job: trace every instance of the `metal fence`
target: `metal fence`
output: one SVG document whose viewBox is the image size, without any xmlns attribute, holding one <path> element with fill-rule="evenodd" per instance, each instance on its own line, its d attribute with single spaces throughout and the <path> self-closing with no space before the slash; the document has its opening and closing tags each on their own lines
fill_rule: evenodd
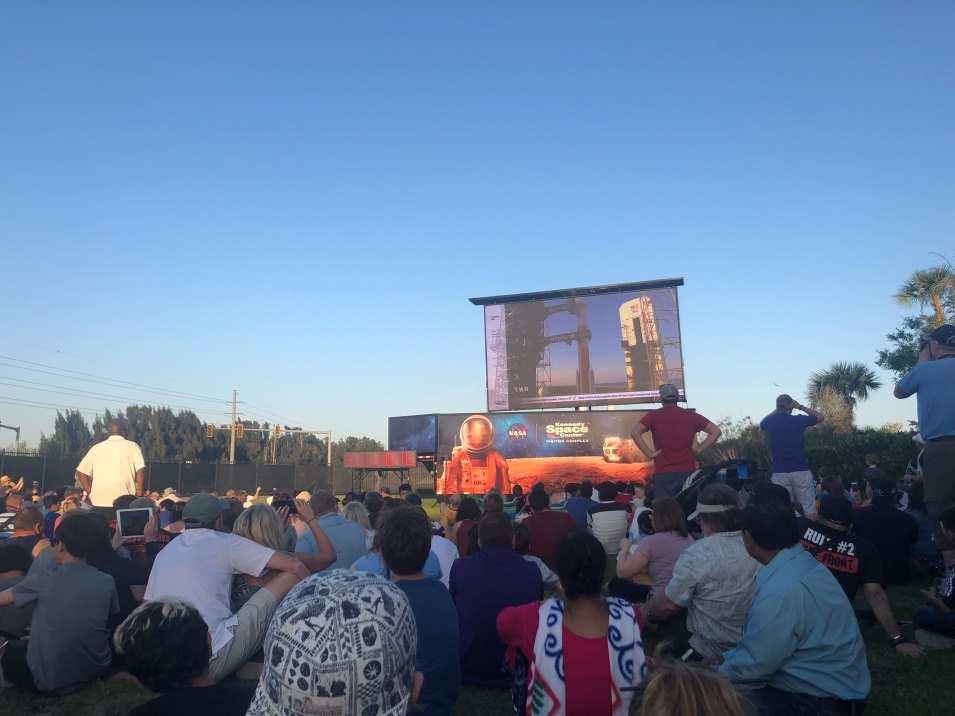
<svg viewBox="0 0 955 716">
<path fill-rule="evenodd" d="M 220 494 L 231 488 L 244 489 L 251 493 L 260 487 L 263 494 L 271 494 L 273 490 L 292 493 L 302 490 L 331 489 L 350 483 L 348 473 L 343 470 L 334 471 L 323 465 L 308 464 L 298 465 L 287 464 L 277 465 L 172 462 L 149 462 L 147 466 L 146 489 L 161 491 L 170 486 L 183 496 L 200 492 L 216 492 Z M 15 481 L 23 476 L 28 490 L 34 483 L 43 492 L 74 484 L 75 461 L 50 458 L 46 456 L 11 454 L 0 451 L 0 475 L 10 475 Z"/>
<path fill-rule="evenodd" d="M 187 495 L 199 492 L 215 492 L 221 494 L 230 488 L 252 492 L 261 487 L 262 494 L 271 494 L 273 489 L 290 493 L 322 489 L 341 494 L 353 489 L 374 489 L 374 480 L 366 478 L 363 485 L 353 484 L 353 472 L 341 467 L 330 470 L 326 465 L 310 464 L 293 465 L 289 464 L 276 465 L 173 462 L 149 462 L 147 466 L 147 489 L 159 491 L 172 487 L 178 494 Z M 16 480 L 23 476 L 28 490 L 35 481 L 41 492 L 74 485 L 75 460 L 62 460 L 34 454 L 16 454 L 0 451 L 0 475 L 9 475 Z M 384 472 L 381 484 L 396 494 L 400 481 L 409 481 L 416 490 L 427 492 L 433 489 L 433 477 L 423 466 L 419 465 L 401 475 Z"/>
</svg>

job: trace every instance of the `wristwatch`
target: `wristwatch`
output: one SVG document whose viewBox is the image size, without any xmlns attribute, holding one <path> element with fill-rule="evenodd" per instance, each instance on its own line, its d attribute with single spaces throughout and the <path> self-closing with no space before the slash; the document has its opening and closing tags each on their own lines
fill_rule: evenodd
<svg viewBox="0 0 955 716">
<path fill-rule="evenodd" d="M 907 642 L 907 640 L 903 634 L 899 633 L 891 638 L 891 643 L 893 647 L 894 647 Z"/>
</svg>

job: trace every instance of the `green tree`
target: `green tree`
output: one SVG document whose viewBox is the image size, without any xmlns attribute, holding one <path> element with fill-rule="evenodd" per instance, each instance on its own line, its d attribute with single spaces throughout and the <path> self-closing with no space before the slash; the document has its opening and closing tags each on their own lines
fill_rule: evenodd
<svg viewBox="0 0 955 716">
<path fill-rule="evenodd" d="M 930 306 L 933 312 L 904 317 L 898 329 L 886 336 L 890 346 L 878 352 L 877 365 L 892 372 L 897 380 L 906 374 L 916 364 L 920 345 L 925 336 L 941 324 L 955 320 L 955 272 L 950 262 L 945 261 L 942 265 L 927 269 L 916 271 L 908 278 L 895 295 L 896 300 L 906 306 L 918 305 L 921 309 Z"/>
<path fill-rule="evenodd" d="M 825 419 L 824 425 L 836 433 L 847 433 L 853 428 L 853 407 L 841 394 L 831 387 L 825 386 L 818 391 L 813 401 L 813 406 L 822 414 Z"/>
<path fill-rule="evenodd" d="M 93 442 L 91 431 L 81 413 L 75 410 L 68 410 L 64 413 L 57 412 L 55 420 L 53 434 L 48 436 L 42 433 L 39 446 L 40 452 L 58 459 L 75 461 L 77 464 Z"/>
<path fill-rule="evenodd" d="M 811 402 L 815 404 L 821 400 L 835 395 L 841 398 L 852 411 L 858 401 L 865 401 L 871 392 L 881 387 L 881 383 L 872 369 L 861 363 L 838 362 L 833 364 L 826 370 L 815 372 L 810 377 L 808 388 L 808 395 Z"/>
<path fill-rule="evenodd" d="M 384 446 L 380 441 L 367 437 L 350 436 L 332 442 L 332 459 L 333 467 L 340 468 L 344 465 L 344 456 L 345 452 L 378 451 L 384 451 Z"/>
<path fill-rule="evenodd" d="M 955 273 L 950 266 L 937 266 L 933 268 L 915 271 L 906 281 L 895 295 L 896 301 L 905 306 L 918 305 L 921 309 L 931 305 L 933 312 L 931 322 L 933 328 L 945 323 L 947 319 L 946 304 L 950 306 L 955 296 Z"/>
<path fill-rule="evenodd" d="M 879 350 L 876 363 L 879 367 L 892 372 L 897 380 L 910 371 L 917 362 L 920 344 L 926 334 L 931 331 L 932 316 L 922 315 L 904 317 L 902 323 L 897 330 L 885 336 L 891 345 L 887 348 Z"/>
</svg>

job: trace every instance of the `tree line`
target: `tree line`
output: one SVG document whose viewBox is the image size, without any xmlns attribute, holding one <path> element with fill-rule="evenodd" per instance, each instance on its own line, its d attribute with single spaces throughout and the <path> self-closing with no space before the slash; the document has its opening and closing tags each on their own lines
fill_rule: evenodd
<svg viewBox="0 0 955 716">
<path fill-rule="evenodd" d="M 900 327 L 886 336 L 889 345 L 877 353 L 876 365 L 892 373 L 897 381 L 913 368 L 917 362 L 920 345 L 932 330 L 946 323 L 955 323 L 955 270 L 948 260 L 941 258 L 939 265 L 915 271 L 903 283 L 893 297 L 900 305 L 920 308 L 918 314 L 903 317 Z M 881 388 L 881 382 L 874 371 L 863 363 L 838 362 L 826 369 L 811 374 L 807 390 L 809 401 L 825 415 L 831 427 L 838 432 L 847 433 L 853 426 L 855 408 L 858 402 L 866 400 L 872 392 Z"/>
<path fill-rule="evenodd" d="M 128 438 L 140 444 L 146 462 L 229 462 L 229 430 L 216 429 L 212 438 L 207 437 L 206 424 L 192 411 L 175 412 L 169 408 L 146 405 L 131 405 L 117 412 L 106 410 L 89 424 L 79 411 L 71 410 L 56 413 L 52 434 L 40 436 L 39 452 L 52 458 L 78 461 L 93 444 L 107 438 L 109 422 L 116 417 L 125 418 L 128 425 Z M 297 434 L 284 434 L 277 439 L 275 462 L 282 464 L 327 464 L 327 441 L 313 435 Z M 236 439 L 235 462 L 266 464 L 271 459 L 270 433 L 276 426 L 267 422 L 241 421 L 246 430 L 243 440 Z M 332 466 L 342 466 L 345 451 L 375 451 L 385 449 L 380 441 L 367 437 L 350 436 L 332 441 Z M 283 424 L 283 431 L 297 428 Z M 266 429 L 269 433 L 252 431 L 259 428 Z"/>
</svg>

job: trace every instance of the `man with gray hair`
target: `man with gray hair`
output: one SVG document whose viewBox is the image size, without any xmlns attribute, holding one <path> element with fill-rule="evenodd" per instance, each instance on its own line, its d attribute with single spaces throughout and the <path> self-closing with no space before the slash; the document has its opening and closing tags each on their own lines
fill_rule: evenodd
<svg viewBox="0 0 955 716">
<path fill-rule="evenodd" d="M 347 520 L 338 512 L 338 499 L 327 490 L 317 490 L 311 499 L 310 505 L 321 529 L 328 537 L 335 551 L 336 560 L 326 568 L 327 571 L 338 569 L 348 569 L 360 558 L 368 553 L 364 531 L 358 523 Z M 321 552 L 313 534 L 308 530 L 298 538 L 295 548 L 296 553 L 315 554 Z"/>
<path fill-rule="evenodd" d="M 648 605 L 648 618 L 658 621 L 665 621 L 677 615 L 682 608 L 687 609 L 687 627 L 691 634 L 689 642 L 692 652 L 687 658 L 693 660 L 717 656 L 734 647 L 742 637 L 745 620 L 756 589 L 755 578 L 759 565 L 747 552 L 742 539 L 737 491 L 724 484 L 719 483 L 706 486 L 699 495 L 696 510 L 689 519 L 699 521 L 704 537 L 685 550 L 678 559 L 664 594 L 654 597 Z"/>
<path fill-rule="evenodd" d="M 75 472 L 75 481 L 88 493 L 91 504 L 98 507 L 111 507 L 115 499 L 121 496 L 134 494 L 140 496 L 144 494 L 145 472 L 145 464 L 141 450 L 138 444 L 127 439 L 127 424 L 124 419 L 116 418 L 110 421 L 108 428 L 109 436 L 104 440 L 92 446 L 78 465 Z"/>
<path fill-rule="evenodd" d="M 926 509 L 936 528 L 936 540 L 941 548 L 946 567 L 955 563 L 955 545 L 946 539 L 938 524 L 939 517 L 946 509 L 955 505 L 955 325 L 943 325 L 933 331 L 922 344 L 917 365 L 899 381 L 894 390 L 895 397 L 901 399 L 916 395 L 919 430 L 925 445 L 923 457 L 923 477 Z"/>
</svg>

